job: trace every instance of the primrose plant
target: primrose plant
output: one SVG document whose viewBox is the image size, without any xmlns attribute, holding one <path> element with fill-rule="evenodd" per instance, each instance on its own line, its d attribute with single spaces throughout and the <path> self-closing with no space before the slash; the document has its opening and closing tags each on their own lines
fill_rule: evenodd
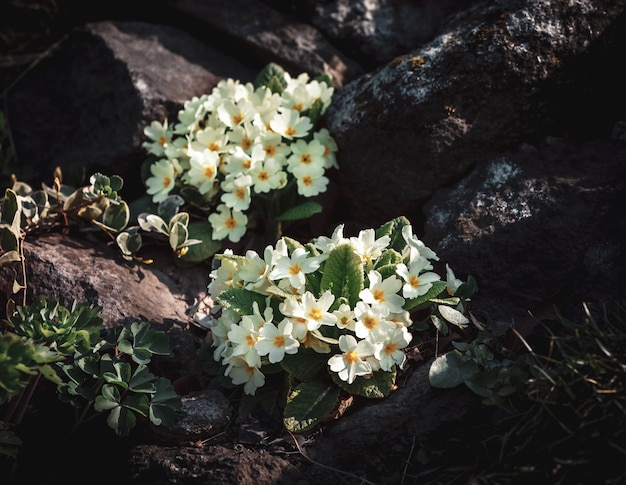
<svg viewBox="0 0 626 485">
<path fill-rule="evenodd" d="M 329 181 L 325 171 L 337 167 L 335 153 L 338 147 L 326 128 L 316 129 L 319 120 L 330 104 L 333 88 L 327 75 L 312 80 L 306 72 L 293 78 L 277 64 L 266 65 L 252 84 L 230 79 L 221 80 L 211 93 L 186 101 L 175 123 L 154 121 L 144 129 L 147 140 L 143 145 L 150 155 L 147 161 L 145 184 L 152 203 L 160 203 L 172 195 L 178 195 L 202 217 L 189 226 L 190 239 L 239 242 L 251 227 L 263 232 L 262 240 L 275 242 L 281 234 L 282 224 L 307 218 L 323 209 L 317 202 L 303 200 L 325 192 Z M 213 245 L 213 255 L 222 245 Z"/>
<path fill-rule="evenodd" d="M 258 402 L 267 410 L 280 411 L 286 428 L 294 432 L 303 432 L 313 427 L 332 411 L 345 394 L 376 398 L 386 397 L 394 387 L 397 372 L 407 365 L 407 348 L 419 340 L 418 332 L 429 328 L 432 319 L 454 325 L 464 321 L 465 306 L 474 287 L 457 279 L 448 266 L 445 280 L 433 269 L 438 255 L 416 237 L 408 220 L 401 216 L 375 229 L 366 229 L 351 237 L 343 236 L 344 225 L 339 225 L 330 237 L 320 236 L 305 244 L 284 236 L 273 246 L 269 244 L 261 255 L 250 249 L 243 255 L 236 255 L 229 251 L 214 256 L 221 264 L 210 273 L 209 293 L 216 303 L 209 314 L 198 313 L 195 320 L 211 329 L 213 359 L 221 364 L 225 385 L 243 386 L 243 408 L 249 408 Z"/>
</svg>

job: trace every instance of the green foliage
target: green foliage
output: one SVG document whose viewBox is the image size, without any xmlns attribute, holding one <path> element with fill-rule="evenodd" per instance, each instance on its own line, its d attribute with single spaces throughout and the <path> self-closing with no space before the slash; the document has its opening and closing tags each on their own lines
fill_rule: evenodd
<svg viewBox="0 0 626 485">
<path fill-rule="evenodd" d="M 13 315 L 8 316 L 7 323 L 18 336 L 45 345 L 64 356 L 71 355 L 78 350 L 86 351 L 100 340 L 99 335 L 104 323 L 100 317 L 101 308 L 74 301 L 69 308 L 61 305 L 58 300 L 49 300 L 40 295 L 29 307 L 18 307 Z"/>
<path fill-rule="evenodd" d="M 155 425 L 168 424 L 173 421 L 181 407 L 181 402 L 168 379 L 152 375 L 148 366 L 155 355 L 169 355 L 170 351 L 168 338 L 164 333 L 153 329 L 147 322 L 135 322 L 113 329 L 106 329 L 100 316 L 101 308 L 74 301 L 69 307 L 61 306 L 57 300 L 47 300 L 41 296 L 29 307 L 17 307 L 4 323 L 9 331 L 0 336 L 0 405 L 10 401 L 21 407 L 20 416 L 28 405 L 28 400 L 17 400 L 30 385 L 36 385 L 38 376 L 42 376 L 56 384 L 59 398 L 79 409 L 77 425 L 89 419 L 89 415 L 107 414 L 107 424 L 120 436 L 128 435 L 139 419 L 146 419 Z M 0 452 L 14 457 L 19 440 L 9 427 L 19 425 L 10 421 L 16 408 L 12 406 L 13 411 L 7 414 L 0 430 Z"/>
<path fill-rule="evenodd" d="M 162 332 L 154 330 L 147 322 L 135 322 L 110 331 L 106 339 L 101 341 L 99 345 L 84 352 L 76 352 L 72 361 L 61 365 L 61 369 L 66 378 L 58 388 L 60 398 L 77 407 L 82 407 L 87 410 L 92 401 L 95 411 L 108 413 L 107 424 L 120 436 L 128 435 L 136 423 L 138 417 L 148 418 L 154 425 L 171 424 L 181 407 L 181 403 L 169 380 L 153 375 L 149 370 L 148 366 L 154 355 L 168 355 L 170 351 L 167 336 Z"/>
<path fill-rule="evenodd" d="M 247 251 L 245 256 L 230 254 L 217 254 L 216 259 L 222 264 L 211 273 L 212 281 L 208 289 L 217 304 L 212 315 L 196 316 L 212 332 L 213 359 L 221 360 L 224 371 L 215 373 L 231 379 L 224 385 L 244 385 L 240 413 L 249 412 L 257 405 L 274 413 L 280 410 L 284 426 L 291 432 L 304 432 L 320 424 L 336 407 L 341 394 L 371 399 L 385 398 L 395 389 L 398 372 L 406 365 L 405 351 L 416 333 L 425 330 L 420 321 L 413 329 L 412 312 L 419 313 L 421 318 L 432 316 L 462 329 L 468 320 L 464 315 L 469 298 L 453 295 L 462 282 L 454 278 L 444 281 L 431 271 L 433 267 L 427 259 L 437 257 L 416 238 L 406 218 L 397 218 L 375 230 L 364 230 L 356 237 L 343 237 L 343 226 L 339 226 L 330 238 L 319 237 L 305 243 L 283 236 L 274 247 L 268 246 L 262 257 L 254 251 Z M 415 274 L 408 276 L 408 264 Z"/>
<path fill-rule="evenodd" d="M 475 393 L 483 398 L 483 403 L 490 405 L 502 405 L 509 396 L 524 389 L 528 380 L 527 361 L 523 356 L 515 359 L 508 357 L 509 353 L 503 346 L 499 339 L 493 337 L 488 331 L 478 331 L 477 337 L 468 342 L 452 342 L 454 349 L 436 358 L 429 369 L 429 379 L 431 386 L 439 388 L 450 388 L 455 387 L 463 383 Z M 451 316 L 449 322 L 461 326 L 465 325 L 456 310 L 455 313 L 443 313 Z M 451 310 L 455 310 L 447 306 L 439 306 Z"/>
</svg>

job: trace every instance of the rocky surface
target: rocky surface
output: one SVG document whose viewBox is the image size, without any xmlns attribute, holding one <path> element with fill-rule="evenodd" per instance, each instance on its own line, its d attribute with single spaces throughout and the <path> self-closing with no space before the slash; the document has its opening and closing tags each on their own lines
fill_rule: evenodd
<svg viewBox="0 0 626 485">
<path fill-rule="evenodd" d="M 619 62 L 626 48 L 625 1 L 501 0 L 495 2 L 383 1 L 266 2 L 246 0 L 201 3 L 174 0 L 153 2 L 144 17 L 119 16 L 103 8 L 98 17 L 78 16 L 74 30 L 8 90 L 5 99 L 19 163 L 34 170 L 27 176 L 48 182 L 57 164 L 71 180 L 96 170 L 123 175 L 125 200 L 141 195 L 142 130 L 153 118 L 174 117 L 184 100 L 207 92 L 225 76 L 249 81 L 266 61 L 277 61 L 293 72 L 332 73 L 337 90 L 325 121 L 338 143 L 337 197 L 326 231 L 339 221 L 372 228 L 394 216 L 407 215 L 427 244 L 462 277 L 474 275 L 480 289 L 471 305 L 474 316 L 502 335 L 511 326 L 530 332 L 536 317 L 558 309 L 575 314 L 582 300 L 600 304 L 619 298 L 625 268 L 626 221 L 623 214 L 626 155 L 624 75 Z M 204 338 L 190 319 L 189 308 L 205 300 L 208 268 L 128 267 L 105 246 L 98 249 L 78 238 L 57 236 L 27 241 L 28 280 L 31 290 L 67 299 L 82 298 L 103 307 L 109 325 L 141 317 L 170 332 L 178 360 L 164 363 L 197 421 L 123 445 L 131 463 L 119 469 L 140 483 L 397 483 L 438 481 L 422 453 L 437 441 L 456 435 L 462 423 L 493 420 L 466 389 L 434 390 L 427 383 L 428 356 L 413 362 L 398 390 L 383 402 L 355 406 L 339 420 L 324 426 L 319 435 L 293 438 L 261 420 L 233 420 L 220 394 L 205 392 L 194 351 Z M 22 466 L 22 478 L 35 470 L 28 462 Z"/>
</svg>

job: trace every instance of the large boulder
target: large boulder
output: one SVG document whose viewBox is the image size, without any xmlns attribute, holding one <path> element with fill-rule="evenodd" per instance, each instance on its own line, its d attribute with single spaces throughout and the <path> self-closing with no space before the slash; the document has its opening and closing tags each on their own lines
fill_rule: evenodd
<svg viewBox="0 0 626 485">
<path fill-rule="evenodd" d="M 480 4 L 459 14 L 449 22 L 441 35 L 422 47 L 349 84 L 335 96 L 327 114 L 328 125 L 340 148 L 340 184 L 355 219 L 369 223 L 381 223 L 400 213 L 419 219 L 421 208 L 437 189 L 453 184 L 469 172 L 479 159 L 513 148 L 520 143 L 537 141 L 547 135 L 608 133 L 624 111 L 624 98 L 618 87 L 625 79 L 616 68 L 615 58 L 623 47 L 624 3 L 605 0 L 590 4 L 581 2 L 504 0 L 487 4 Z"/>
</svg>

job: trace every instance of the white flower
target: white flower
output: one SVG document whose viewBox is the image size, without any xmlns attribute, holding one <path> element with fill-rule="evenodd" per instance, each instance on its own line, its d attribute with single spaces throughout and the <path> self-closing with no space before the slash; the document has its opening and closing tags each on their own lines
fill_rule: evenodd
<svg viewBox="0 0 626 485">
<path fill-rule="evenodd" d="M 284 279 L 288 279 L 291 286 L 297 289 L 304 287 L 306 282 L 305 274 L 307 274 L 317 270 L 320 265 L 320 257 L 310 257 L 306 249 L 299 247 L 294 250 L 291 256 L 282 256 L 276 260 L 276 265 L 269 275 L 271 280 L 276 281 Z"/>
<path fill-rule="evenodd" d="M 231 356 L 238 356 L 245 360 L 249 366 L 260 366 L 261 362 L 260 357 L 254 346 L 259 336 L 259 329 L 255 324 L 254 320 L 250 318 L 243 318 L 238 324 L 232 326 L 227 335 L 232 347 L 232 351 Z"/>
<path fill-rule="evenodd" d="M 233 210 L 243 212 L 249 208 L 251 200 L 251 192 L 250 187 L 252 183 L 252 176 L 240 174 L 237 176 L 227 177 L 225 181 L 221 183 L 221 187 L 224 192 L 221 197 L 221 201 Z"/>
<path fill-rule="evenodd" d="M 371 343 L 366 340 L 357 341 L 352 335 L 341 335 L 339 338 L 339 347 L 342 353 L 332 356 L 328 361 L 331 371 L 338 373 L 340 379 L 350 384 L 353 383 L 356 377 L 370 374 L 372 369 L 365 359 L 373 354 L 374 348 Z"/>
<path fill-rule="evenodd" d="M 317 238 L 314 242 L 314 246 L 323 254 L 329 255 L 327 254 L 337 247 L 342 244 L 350 243 L 349 238 L 345 238 L 343 235 L 344 224 L 339 224 L 334 230 L 330 238 L 325 236 L 321 236 Z"/>
<path fill-rule="evenodd" d="M 250 395 L 254 395 L 257 389 L 265 384 L 265 377 L 258 366 L 250 366 L 243 358 L 236 356 L 231 356 L 228 360 L 228 365 L 225 371 L 225 376 L 230 376 L 233 384 L 238 385 L 244 384 L 244 393 Z"/>
<path fill-rule="evenodd" d="M 388 332 L 394 329 L 397 326 L 386 318 L 389 314 L 388 307 L 381 305 L 373 306 L 359 300 L 354 310 L 356 320 L 355 329 L 355 333 L 357 337 L 362 338 L 370 337 L 372 341 L 378 341 Z"/>
<path fill-rule="evenodd" d="M 374 229 L 366 229 L 361 231 L 360 230 L 358 237 L 350 237 L 349 240 L 353 247 L 356 254 L 360 256 L 363 261 L 369 264 L 380 256 L 383 250 L 388 247 L 390 240 L 389 236 L 383 236 L 377 239 L 376 238 Z"/>
<path fill-rule="evenodd" d="M 156 203 L 160 202 L 166 199 L 171 191 L 175 186 L 175 167 L 173 163 L 166 159 L 162 159 L 154 163 L 150 166 L 151 177 L 146 180 L 147 189 L 147 193 L 152 196 L 152 201 Z"/>
<path fill-rule="evenodd" d="M 256 350 L 260 356 L 268 355 L 270 363 L 276 363 L 283 360 L 285 353 L 290 354 L 296 353 L 300 344 L 291 334 L 293 326 L 292 322 L 285 318 L 277 327 L 272 322 L 267 322 L 259 331 L 260 335 L 255 345 Z"/>
<path fill-rule="evenodd" d="M 355 327 L 356 319 L 353 309 L 349 305 L 344 303 L 340 305 L 338 309 L 333 312 L 333 315 L 337 318 L 336 324 L 338 328 L 343 329 L 347 329 L 353 331 Z"/>
<path fill-rule="evenodd" d="M 328 178 L 324 176 L 324 167 L 315 165 L 301 165 L 294 168 L 292 172 L 296 179 L 297 183 L 297 190 L 299 194 L 305 197 L 312 197 L 326 191 L 326 188 L 329 182 Z"/>
<path fill-rule="evenodd" d="M 225 128 L 221 126 L 217 127 L 207 126 L 206 128 L 195 133 L 196 141 L 191 146 L 193 150 L 200 151 L 207 149 L 212 152 L 220 153 L 227 150 L 228 142 L 228 137 L 225 132 Z"/>
<path fill-rule="evenodd" d="M 408 330 L 404 327 L 397 327 L 386 333 L 381 341 L 375 343 L 374 357 L 379 361 L 381 369 L 387 371 L 391 371 L 394 365 L 398 365 L 401 370 L 406 362 L 406 355 L 403 349 L 410 343 L 412 336 Z"/>
<path fill-rule="evenodd" d="M 282 136 L 278 133 L 272 131 L 268 131 L 259 136 L 259 142 L 262 146 L 265 153 L 266 158 L 273 158 L 282 165 L 286 163 L 287 158 L 291 152 L 291 147 L 282 141 Z"/>
<path fill-rule="evenodd" d="M 319 167 L 323 169 L 325 166 L 324 154 L 325 148 L 319 141 L 314 139 L 308 143 L 301 138 L 290 145 L 292 153 L 287 160 L 289 170 L 293 172 L 294 168 L 302 165 Z"/>
<path fill-rule="evenodd" d="M 398 293 L 402 287 L 402 281 L 392 275 L 383 280 L 381 275 L 377 270 L 373 270 L 368 273 L 369 287 L 360 291 L 359 296 L 363 302 L 373 305 L 383 305 L 387 307 L 390 313 L 397 313 L 401 312 L 405 301 Z"/>
<path fill-rule="evenodd" d="M 251 291 L 262 292 L 265 285 L 269 282 L 268 277 L 272 267 L 273 248 L 269 244 L 264 251 L 264 257 L 262 258 L 253 250 L 246 251 L 245 262 L 242 263 L 238 273 L 239 277 L 246 283 L 245 288 Z"/>
<path fill-rule="evenodd" d="M 317 301 L 312 293 L 307 291 L 302 296 L 301 301 L 281 306 L 281 312 L 287 317 L 293 318 L 297 320 L 297 324 L 305 323 L 308 331 L 313 331 L 318 329 L 323 325 L 335 325 L 337 321 L 337 317 L 333 314 L 328 312 L 334 301 L 335 297 L 330 291 L 326 291 Z M 288 300 L 295 300 L 295 298 L 288 298 Z"/>
<path fill-rule="evenodd" d="M 219 156 L 216 152 L 212 152 L 208 148 L 201 151 L 189 150 L 190 160 L 190 169 L 187 173 L 187 182 L 191 185 L 195 186 L 201 194 L 205 194 L 212 189 L 217 175 L 219 160 Z"/>
<path fill-rule="evenodd" d="M 455 274 L 446 262 L 445 268 L 446 266 L 446 271 L 447 291 L 450 296 L 454 296 L 454 295 L 463 282 L 461 279 L 456 278 Z"/>
<path fill-rule="evenodd" d="M 396 265 L 396 272 L 405 282 L 403 289 L 403 297 L 410 299 L 423 295 L 429 291 L 432 286 L 433 282 L 440 280 L 440 276 L 433 272 L 422 272 L 428 267 L 432 267 L 426 259 L 422 257 L 418 257 L 411 262 L 408 267 L 403 263 Z"/>
<path fill-rule="evenodd" d="M 325 160 L 325 169 L 334 168 L 339 168 L 336 158 L 336 154 L 338 147 L 335 141 L 330 134 L 327 128 L 323 128 L 313 134 L 314 139 L 320 142 L 324 147 L 324 152 L 323 156 Z"/>
<path fill-rule="evenodd" d="M 232 154 L 227 159 L 226 172 L 230 174 L 238 174 L 242 172 L 246 173 L 255 167 L 254 166 L 265 159 L 265 152 L 260 144 L 253 144 L 250 155 L 239 146 L 236 146 Z"/>
<path fill-rule="evenodd" d="M 402 235 L 408 246 L 416 249 L 422 257 L 433 260 L 438 261 L 439 259 L 435 252 L 429 248 L 420 240 L 413 233 L 411 225 L 407 225 L 402 228 Z"/>
<path fill-rule="evenodd" d="M 279 108 L 278 113 L 274 116 L 270 122 L 270 126 L 273 131 L 279 134 L 286 139 L 290 140 L 294 138 L 300 138 L 307 135 L 313 126 L 309 118 L 305 116 L 300 116 L 299 112 L 295 110 L 283 108 Z"/>
<path fill-rule="evenodd" d="M 238 264 L 236 260 L 232 258 L 224 258 L 219 261 L 219 266 L 211 271 L 209 275 L 211 281 L 208 286 L 208 290 L 211 295 L 216 296 L 225 290 L 234 287 L 236 282 L 236 276 L 238 269 Z M 232 255 L 232 250 L 228 249 L 224 251 L 224 255 Z"/>
<path fill-rule="evenodd" d="M 252 178 L 253 187 L 256 193 L 267 193 L 271 190 L 280 188 L 283 179 L 286 178 L 286 174 L 281 169 L 281 164 L 277 162 L 275 158 L 269 158 L 262 162 L 255 164 L 249 173 Z"/>
<path fill-rule="evenodd" d="M 248 121 L 252 120 L 256 112 L 252 103 L 245 99 L 241 99 L 236 101 L 232 99 L 224 99 L 217 109 L 217 113 L 220 120 L 224 125 L 231 129 L 232 129 L 236 126 Z"/>
<path fill-rule="evenodd" d="M 210 215 L 208 219 L 212 226 L 214 240 L 221 240 L 227 237 L 233 242 L 238 242 L 245 233 L 248 220 L 246 215 L 237 211 L 233 211 L 224 204 L 220 204 L 217 208 L 218 212 Z"/>
<path fill-rule="evenodd" d="M 144 134 L 152 141 L 142 143 L 142 146 L 150 153 L 160 157 L 161 156 L 165 155 L 165 148 L 171 143 L 172 133 L 168 128 L 168 122 L 166 118 L 163 123 L 156 121 L 152 121 L 151 124 L 144 128 Z"/>
</svg>

